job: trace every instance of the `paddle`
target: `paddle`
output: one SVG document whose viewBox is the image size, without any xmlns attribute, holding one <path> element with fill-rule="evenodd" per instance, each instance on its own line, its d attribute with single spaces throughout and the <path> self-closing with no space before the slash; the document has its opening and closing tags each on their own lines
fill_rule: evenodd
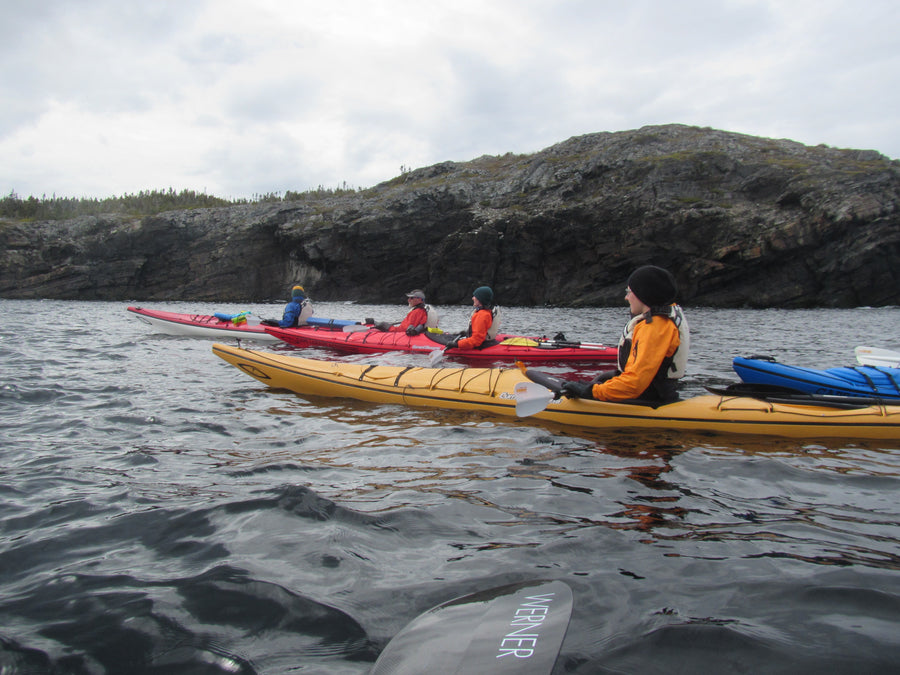
<svg viewBox="0 0 900 675">
<path fill-rule="evenodd" d="M 347 333 L 367 331 L 373 327 L 365 325 L 355 324 L 353 325 L 348 325 L 343 327 L 342 331 Z"/>
<path fill-rule="evenodd" d="M 896 405 L 895 401 L 887 398 L 830 394 L 811 394 L 776 385 L 739 382 L 731 384 L 724 389 L 706 386 L 707 391 L 716 395 L 730 397 L 748 397 L 766 401 L 772 403 L 811 405 L 848 409 L 855 409 L 872 406 Z"/>
<path fill-rule="evenodd" d="M 536 580 L 498 587 L 457 598 L 436 606 L 414 619 L 393 638 L 379 656 L 370 672 L 372 675 L 438 673 L 542 674 L 552 671 L 567 630 L 573 606 L 573 595 L 569 586 L 560 580 Z"/>
<path fill-rule="evenodd" d="M 892 351 L 873 347 L 859 346 L 855 348 L 855 354 L 858 362 L 862 365 L 872 366 L 891 367 L 895 368 L 900 367 L 900 352 Z"/>
<path fill-rule="evenodd" d="M 530 381 L 517 383 L 514 388 L 514 395 L 516 402 L 516 416 L 521 417 L 527 417 L 543 411 L 551 401 L 560 398 L 564 380 L 538 371 L 531 370 L 521 361 L 516 361 L 515 365 Z"/>
<path fill-rule="evenodd" d="M 430 352 L 429 357 L 429 367 L 436 367 L 443 359 L 444 353 L 449 347 L 445 345 L 444 349 L 436 349 Z M 443 334 L 443 331 L 429 329 L 427 331 L 439 334 Z M 458 337 L 462 337 L 461 333 Z M 440 340 L 436 340 L 434 341 L 440 342 Z"/>
<path fill-rule="evenodd" d="M 516 415 L 519 417 L 527 417 L 543 411 L 551 401 L 558 398 L 552 391 L 541 385 L 533 382 L 520 382 L 515 385 L 514 391 L 516 403 Z"/>
<path fill-rule="evenodd" d="M 504 338 L 499 344 L 510 346 L 523 346 L 546 350 L 559 349 L 568 349 L 607 350 L 611 348 L 597 343 L 563 342 L 558 341 L 534 339 L 520 336 Z"/>
<path fill-rule="evenodd" d="M 573 341 L 543 340 L 538 343 L 537 347 L 544 349 L 549 349 L 572 348 L 594 350 L 607 350 L 611 347 L 598 343 L 589 343 Z"/>
</svg>

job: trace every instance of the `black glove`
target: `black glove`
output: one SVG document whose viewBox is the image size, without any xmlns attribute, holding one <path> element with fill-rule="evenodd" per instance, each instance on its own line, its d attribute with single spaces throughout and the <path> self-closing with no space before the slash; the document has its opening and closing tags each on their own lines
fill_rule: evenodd
<svg viewBox="0 0 900 675">
<path fill-rule="evenodd" d="M 597 384 L 605 382 L 619 374 L 619 370 L 609 370 L 600 373 L 591 380 L 591 384 Z"/>
<path fill-rule="evenodd" d="M 456 338 L 452 340 L 446 345 L 445 349 L 453 349 L 458 347 L 459 339 L 460 338 Z"/>
<path fill-rule="evenodd" d="M 390 331 L 391 324 L 384 322 L 377 322 L 373 325 L 375 329 L 381 331 Z"/>
<path fill-rule="evenodd" d="M 592 383 L 574 382 L 569 381 L 564 383 L 561 388 L 561 394 L 570 398 L 582 398 L 591 399 L 593 398 L 592 391 Z"/>
<path fill-rule="evenodd" d="M 406 334 L 409 336 L 413 336 L 418 335 L 421 331 L 415 326 L 408 326 L 406 330 Z"/>
<path fill-rule="evenodd" d="M 261 319 L 260 324 L 268 326 L 273 326 L 277 327 L 280 323 L 276 320 L 270 319 Z"/>
</svg>

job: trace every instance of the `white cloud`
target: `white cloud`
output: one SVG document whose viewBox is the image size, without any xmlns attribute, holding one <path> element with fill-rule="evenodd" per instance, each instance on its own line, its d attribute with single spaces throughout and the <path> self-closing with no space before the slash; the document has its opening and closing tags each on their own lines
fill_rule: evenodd
<svg viewBox="0 0 900 675">
<path fill-rule="evenodd" d="M 350 1 L 273 0 L 250 4 L 236 0 L 130 3 L 96 0 L 92 2 L 25 3 L 6 10 L 0 34 L 0 158 L 0 192 L 38 195 L 103 196 L 158 188 L 195 189 L 229 197 L 348 184 L 364 187 L 395 176 L 402 166 L 416 167 L 449 159 L 462 161 L 486 154 L 532 152 L 574 135 L 675 122 L 844 147 L 872 148 L 900 158 L 898 104 L 900 6 L 892 0 L 874 0 L 854 5 L 834 0 L 724 0 L 637 0 L 627 3 L 602 0 L 459 0 L 439 3 L 416 0 Z"/>
</svg>

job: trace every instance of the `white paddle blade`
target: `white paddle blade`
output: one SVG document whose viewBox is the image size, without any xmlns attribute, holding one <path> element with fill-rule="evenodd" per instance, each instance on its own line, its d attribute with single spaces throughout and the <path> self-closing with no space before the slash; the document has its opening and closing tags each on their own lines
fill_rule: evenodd
<svg viewBox="0 0 900 675">
<path fill-rule="evenodd" d="M 365 325 L 354 324 L 352 325 L 347 325 L 342 328 L 342 331 L 347 333 L 367 331 L 370 330 L 370 327 Z"/>
<path fill-rule="evenodd" d="M 857 360 L 861 365 L 887 367 L 900 367 L 900 352 L 864 346 L 855 347 L 855 352 Z"/>
<path fill-rule="evenodd" d="M 443 357 L 443 350 L 437 349 L 429 353 L 429 367 L 436 367 L 442 361 Z"/>
<path fill-rule="evenodd" d="M 516 402 L 516 415 L 519 417 L 527 417 L 543 411 L 551 401 L 555 398 L 553 392 L 541 385 L 530 381 L 528 382 L 520 382 L 515 385 L 514 391 Z"/>
</svg>

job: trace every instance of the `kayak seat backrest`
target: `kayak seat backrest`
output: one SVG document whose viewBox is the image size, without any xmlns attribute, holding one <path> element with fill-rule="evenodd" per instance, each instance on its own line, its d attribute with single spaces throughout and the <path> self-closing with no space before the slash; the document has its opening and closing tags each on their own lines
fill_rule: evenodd
<svg viewBox="0 0 900 675">
<path fill-rule="evenodd" d="M 487 333 L 487 338 L 491 340 L 495 340 L 499 330 L 501 322 L 500 309 L 497 305 L 492 308 L 492 323 L 490 328 Z"/>
<path fill-rule="evenodd" d="M 437 311 L 430 305 L 426 303 L 425 307 L 427 314 L 426 328 L 437 328 L 439 320 L 439 315 Z"/>
<path fill-rule="evenodd" d="M 301 305 L 302 309 L 297 321 L 297 326 L 302 326 L 307 324 L 307 320 L 313 315 L 313 307 L 310 301 L 308 299 L 303 301 Z"/>
</svg>

